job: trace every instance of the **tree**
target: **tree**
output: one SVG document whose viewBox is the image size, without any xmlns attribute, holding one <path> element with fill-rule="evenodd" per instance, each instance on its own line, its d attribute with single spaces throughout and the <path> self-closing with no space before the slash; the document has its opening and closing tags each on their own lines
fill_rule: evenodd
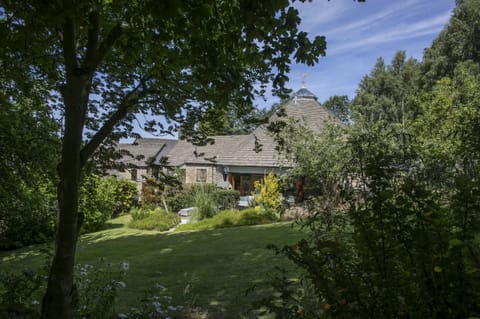
<svg viewBox="0 0 480 319">
<path fill-rule="evenodd" d="M 255 128 L 267 121 L 268 117 L 267 118 L 268 111 L 265 109 L 259 109 L 253 106 L 246 109 L 244 108 L 233 107 L 229 110 L 223 110 L 213 109 L 206 112 L 201 123 L 199 122 L 198 131 L 203 132 L 206 136 L 233 135 L 248 134 L 255 130 Z"/>
<path fill-rule="evenodd" d="M 433 42 L 431 47 L 425 50 L 424 59 L 422 67 L 423 71 L 423 84 L 425 88 L 430 89 L 436 84 L 436 82 L 444 77 L 453 77 L 456 65 L 460 62 L 470 60 L 477 64 L 480 64 L 480 0 L 466 0 L 464 1 L 457 1 L 452 17 L 441 33 Z"/>
<path fill-rule="evenodd" d="M 404 51 L 398 51 L 394 57 L 390 65 L 386 65 L 383 59 L 379 58 L 370 74 L 364 77 L 360 83 L 355 97 L 351 103 L 354 121 L 370 122 L 383 121 L 387 123 L 395 123 L 400 125 L 404 125 L 406 119 L 414 118 L 418 113 L 418 107 L 411 101 L 411 97 L 419 90 L 420 66 L 418 62 L 413 58 L 407 59 Z"/>
<path fill-rule="evenodd" d="M 23 97 L 12 103 L 5 99 L 0 102 L 0 172 L 0 220 L 0 249 L 10 249 L 41 242 L 51 238 L 54 234 L 55 212 L 55 186 L 56 180 L 55 163 L 58 159 L 60 142 L 57 136 L 58 125 L 46 105 L 37 100 L 34 95 Z"/>
<path fill-rule="evenodd" d="M 342 123 L 346 124 L 350 122 L 351 118 L 351 113 L 350 102 L 348 96 L 344 95 L 335 95 L 328 98 L 323 104 L 326 108 L 330 110 L 333 114 L 339 118 Z"/>
<path fill-rule="evenodd" d="M 49 106 L 56 109 L 63 118 L 63 126 L 61 158 L 58 168 L 58 195 L 59 215 L 55 249 L 42 308 L 42 318 L 72 318 L 76 292 L 73 280 L 73 267 L 81 218 L 78 214 L 78 191 L 82 173 L 95 152 L 110 138 L 132 135 L 136 115 L 153 115 L 157 119 L 147 121 L 145 128 L 161 133 L 170 132 L 182 125 L 183 130 L 192 141 L 198 141 L 195 126 L 210 109 L 228 110 L 231 105 L 251 105 L 254 95 L 263 93 L 263 84 L 272 83 L 273 94 L 284 97 L 290 92 L 285 87 L 292 57 L 296 62 L 312 65 L 325 53 L 325 40 L 322 36 L 310 41 L 307 33 L 299 31 L 300 18 L 296 9 L 287 1 L 200 1 L 196 0 L 159 2 L 155 1 L 59 1 L 49 2 L 30 0 L 13 1 L 7 0 L 0 7 L 0 34 L 2 41 L 0 60 L 5 80 L 0 89 L 13 101 L 23 94 L 31 94 L 31 84 L 41 80 L 47 84 L 38 95 L 44 97 Z M 156 120 L 163 115 L 164 121 Z"/>
</svg>

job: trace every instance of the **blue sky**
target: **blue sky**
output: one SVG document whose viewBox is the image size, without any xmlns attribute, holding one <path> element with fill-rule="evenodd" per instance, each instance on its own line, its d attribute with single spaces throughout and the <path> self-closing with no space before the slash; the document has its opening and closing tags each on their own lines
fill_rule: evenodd
<svg viewBox="0 0 480 319">
<path fill-rule="evenodd" d="M 313 0 L 313 2 L 299 3 L 297 7 L 302 18 L 301 29 L 308 32 L 311 36 L 322 35 L 326 36 L 327 44 L 327 56 L 321 58 L 318 64 L 313 67 L 309 67 L 298 65 L 293 66 L 290 75 L 289 87 L 295 91 L 302 87 L 302 76 L 305 72 L 309 75 L 305 78 L 306 87 L 316 94 L 321 102 L 333 95 L 347 95 L 352 99 L 361 79 L 371 71 L 377 59 L 382 56 L 388 64 L 398 50 L 405 50 L 408 57 L 413 57 L 421 61 L 424 48 L 429 47 L 433 41 L 447 23 L 455 6 L 455 0 L 367 0 L 363 4 L 349 0 Z M 273 104 L 267 100 L 266 106 Z"/>
</svg>

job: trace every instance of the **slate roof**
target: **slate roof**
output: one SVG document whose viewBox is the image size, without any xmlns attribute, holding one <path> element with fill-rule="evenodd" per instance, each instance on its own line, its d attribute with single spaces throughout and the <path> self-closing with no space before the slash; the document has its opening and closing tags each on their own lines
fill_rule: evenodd
<svg viewBox="0 0 480 319">
<path fill-rule="evenodd" d="M 329 110 L 318 102 L 316 96 L 306 89 L 302 88 L 290 99 L 281 107 L 285 110 L 286 116 L 300 120 L 301 124 L 309 128 L 315 132 L 319 132 L 324 128 L 326 123 L 331 122 L 341 125 L 341 121 Z M 276 114 L 270 119 L 273 120 L 279 118 Z M 298 92 L 303 92 L 301 96 Z"/>
<path fill-rule="evenodd" d="M 214 164 L 228 166 L 273 167 L 285 167 L 292 166 L 276 151 L 276 144 L 273 138 L 267 131 L 267 125 L 261 125 L 251 134 L 246 135 L 212 136 L 215 141 L 213 145 L 199 146 L 195 146 L 185 141 L 180 141 L 173 147 L 168 155 L 168 161 L 170 166 L 180 166 L 186 164 Z M 318 102 L 316 96 L 307 89 L 303 88 L 298 91 L 282 106 L 287 117 L 292 117 L 299 120 L 302 124 L 317 132 L 321 131 L 324 127 L 326 122 L 332 121 L 339 124 L 342 124 L 332 113 Z M 273 115 L 269 121 L 281 120 L 285 119 L 277 115 Z M 256 139 L 261 146 L 261 152 L 256 152 L 255 143 Z"/>
<path fill-rule="evenodd" d="M 172 148 L 179 141 L 170 139 L 148 138 L 138 138 L 132 144 L 120 143 L 118 146 L 121 152 L 125 152 L 122 158 L 124 164 L 136 166 L 140 167 L 147 166 L 147 162 L 151 161 L 155 161 L 161 157 L 169 153 Z"/>
<path fill-rule="evenodd" d="M 204 164 L 230 166 L 269 167 L 286 167 L 291 166 L 276 150 L 276 144 L 273 138 L 267 131 L 267 125 L 260 125 L 252 134 L 244 135 L 212 136 L 215 142 L 213 145 L 195 146 L 184 140 L 177 141 L 162 139 L 137 139 L 137 146 L 132 146 L 130 151 L 128 144 L 123 144 L 132 154 L 137 155 L 143 154 L 147 158 L 155 156 L 155 164 L 160 164 L 162 157 L 167 157 L 167 166 L 179 166 L 191 164 Z M 326 122 L 332 121 L 338 124 L 342 124 L 332 113 L 318 102 L 316 95 L 303 87 L 293 95 L 282 107 L 287 117 L 292 117 L 299 120 L 304 125 L 316 132 L 322 131 Z M 271 117 L 269 121 L 285 120 L 276 114 Z M 261 152 L 255 152 L 255 143 L 256 139 L 261 146 Z"/>
</svg>

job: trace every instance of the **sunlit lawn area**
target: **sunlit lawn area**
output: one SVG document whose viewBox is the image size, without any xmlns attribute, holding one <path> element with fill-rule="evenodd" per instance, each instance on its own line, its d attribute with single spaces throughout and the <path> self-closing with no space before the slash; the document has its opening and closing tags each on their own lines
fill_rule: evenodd
<svg viewBox="0 0 480 319">
<path fill-rule="evenodd" d="M 291 227 L 291 223 L 283 223 L 192 232 L 179 232 L 161 233 L 153 231 L 141 231 L 123 228 L 126 217 L 111 222 L 117 227 L 83 236 L 77 249 L 78 263 L 98 264 L 100 258 L 105 257 L 110 264 L 118 265 L 122 262 L 129 262 L 129 270 L 125 279 L 126 287 L 120 291 L 117 309 L 121 311 L 137 305 L 146 290 L 157 283 L 167 287 L 166 294 L 173 297 L 172 305 L 195 301 L 195 305 L 209 311 L 213 318 L 217 317 L 234 318 L 250 306 L 253 297 L 244 293 L 255 284 L 260 290 L 264 282 L 272 277 L 274 265 L 290 265 L 284 258 L 275 256 L 273 251 L 266 249 L 267 244 L 281 245 L 293 243 L 302 236 L 302 232 Z M 16 269 L 29 266 L 41 266 L 45 259 L 41 254 L 38 247 L 0 254 L 1 262 L 0 271 Z M 184 297 L 185 286 L 192 284 L 191 293 Z"/>
</svg>

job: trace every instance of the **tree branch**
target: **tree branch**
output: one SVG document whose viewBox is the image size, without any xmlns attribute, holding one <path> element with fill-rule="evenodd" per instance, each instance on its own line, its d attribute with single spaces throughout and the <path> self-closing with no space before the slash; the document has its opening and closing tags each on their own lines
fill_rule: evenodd
<svg viewBox="0 0 480 319">
<path fill-rule="evenodd" d="M 63 49 L 63 54 L 66 70 L 67 78 L 72 76 L 77 66 L 77 62 L 75 52 L 75 46 L 76 38 L 74 25 L 72 19 L 66 16 L 63 28 L 63 39 L 62 43 Z"/>
<path fill-rule="evenodd" d="M 102 42 L 99 47 L 95 58 L 92 64 L 92 70 L 97 68 L 99 65 L 103 60 L 108 53 L 109 53 L 117 39 L 121 36 L 123 32 L 122 29 L 121 24 L 118 23 L 112 28 L 106 37 Z"/>
<path fill-rule="evenodd" d="M 138 90 L 142 84 L 139 84 L 123 98 L 117 109 L 103 125 L 95 134 L 92 138 L 83 148 L 80 153 L 80 159 L 82 168 L 93 153 L 110 133 L 114 130 L 113 129 L 131 110 L 132 105 L 138 101 L 138 97 L 134 97 L 138 94 Z"/>
<path fill-rule="evenodd" d="M 87 44 L 86 59 L 85 63 L 87 67 L 90 74 L 94 71 L 96 67 L 95 62 L 96 64 L 96 58 L 98 46 L 99 30 L 100 27 L 99 22 L 99 14 L 98 9 L 93 10 L 95 11 L 90 12 L 89 17 L 88 37 Z"/>
</svg>

